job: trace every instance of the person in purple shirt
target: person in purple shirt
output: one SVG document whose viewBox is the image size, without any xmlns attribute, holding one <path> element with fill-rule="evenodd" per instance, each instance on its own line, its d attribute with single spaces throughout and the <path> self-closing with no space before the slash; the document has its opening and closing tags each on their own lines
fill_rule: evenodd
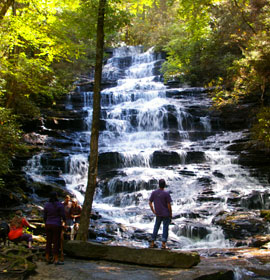
<svg viewBox="0 0 270 280">
<path fill-rule="evenodd" d="M 58 196 L 56 192 L 51 192 L 49 202 L 46 203 L 44 207 L 44 216 L 46 235 L 46 242 L 45 257 L 48 264 L 52 263 L 50 257 L 51 259 L 51 253 L 53 253 L 53 258 L 55 265 L 65 264 L 59 261 L 59 251 L 61 243 L 61 237 L 62 227 L 65 223 L 66 219 L 64 207 L 62 203 L 58 201 Z"/>
<path fill-rule="evenodd" d="M 155 245 L 155 241 L 161 224 L 163 221 L 162 247 L 162 249 L 166 249 L 166 244 L 168 237 L 168 231 L 172 216 L 172 211 L 171 204 L 172 200 L 170 194 L 166 191 L 164 189 L 166 185 L 166 183 L 164 179 L 160 179 L 159 182 L 159 189 L 153 191 L 149 199 L 149 205 L 152 211 L 156 216 L 156 218 L 151 242 L 149 247 L 154 249 Z M 153 205 L 154 202 L 154 207 Z"/>
</svg>

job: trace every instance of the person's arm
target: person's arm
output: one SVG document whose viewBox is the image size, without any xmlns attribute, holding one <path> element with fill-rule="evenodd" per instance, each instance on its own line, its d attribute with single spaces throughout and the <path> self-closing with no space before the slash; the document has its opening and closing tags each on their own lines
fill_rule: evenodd
<svg viewBox="0 0 270 280">
<path fill-rule="evenodd" d="M 170 218 L 172 219 L 172 210 L 171 203 L 166 204 L 168 205 L 168 209 L 170 214 Z"/>
<path fill-rule="evenodd" d="M 23 218 L 22 221 L 22 225 L 26 227 L 31 227 L 30 223 L 28 222 L 26 218 Z"/>
<path fill-rule="evenodd" d="M 153 206 L 153 202 L 151 201 L 149 201 L 149 205 L 153 213 L 156 215 L 156 212 Z"/>
<path fill-rule="evenodd" d="M 60 214 L 63 222 L 65 225 L 66 219 L 65 209 L 62 203 L 60 210 L 61 211 Z"/>
<path fill-rule="evenodd" d="M 81 216 L 82 208 L 79 204 L 78 207 L 78 211 L 79 209 L 77 216 L 78 217 L 80 217 Z"/>
</svg>

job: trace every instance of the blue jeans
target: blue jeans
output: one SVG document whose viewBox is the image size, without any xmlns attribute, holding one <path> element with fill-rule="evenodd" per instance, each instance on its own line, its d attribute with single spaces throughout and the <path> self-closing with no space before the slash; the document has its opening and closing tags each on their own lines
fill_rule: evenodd
<svg viewBox="0 0 270 280">
<path fill-rule="evenodd" d="M 162 241 L 165 242 L 167 241 L 168 237 L 168 233 L 169 225 L 171 221 L 171 218 L 169 217 L 164 217 L 156 216 L 156 218 L 153 232 L 152 237 L 152 241 L 155 241 L 157 237 L 158 232 L 161 224 L 161 222 L 163 222 L 163 226 Z"/>
</svg>

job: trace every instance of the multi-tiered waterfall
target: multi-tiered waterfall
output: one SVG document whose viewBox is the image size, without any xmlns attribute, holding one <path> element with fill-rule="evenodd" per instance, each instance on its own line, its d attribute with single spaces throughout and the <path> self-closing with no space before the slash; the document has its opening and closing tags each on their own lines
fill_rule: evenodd
<svg viewBox="0 0 270 280">
<path fill-rule="evenodd" d="M 220 212 L 246 208 L 248 195 L 256 190 L 260 193 L 265 192 L 265 187 L 236 162 L 236 158 L 226 150 L 227 146 L 241 138 L 243 132 L 235 131 L 223 131 L 219 125 L 218 119 L 210 114 L 210 100 L 203 88 L 168 88 L 162 82 L 159 69 L 164 59 L 150 50 L 144 53 L 142 47 L 123 47 L 114 50 L 113 54 L 104 67 L 103 78 L 115 85 L 102 90 L 101 113 L 101 127 L 99 143 L 99 178 L 93 208 L 100 213 L 105 220 L 125 226 L 130 237 L 134 232 L 140 233 L 141 244 L 147 243 L 141 236 L 149 236 L 153 227 L 153 216 L 148 205 L 148 199 L 152 190 L 156 188 L 159 179 L 164 178 L 168 185 L 167 189 L 171 194 L 173 201 L 173 223 L 170 227 L 170 240 L 179 248 L 202 248 L 231 246 L 220 227 L 213 223 L 213 218 Z M 42 153 L 31 159 L 25 168 L 26 174 L 35 181 L 43 181 L 52 182 L 65 187 L 74 193 L 82 203 L 87 177 L 92 107 L 92 92 L 79 87 L 77 92 L 69 95 L 64 106 L 65 115 L 52 120 L 48 119 L 44 124 L 49 136 L 46 144 L 58 149 L 57 153 Z M 122 227 L 117 238 L 125 239 L 125 231 Z M 231 198 L 237 196 L 237 203 Z"/>
</svg>

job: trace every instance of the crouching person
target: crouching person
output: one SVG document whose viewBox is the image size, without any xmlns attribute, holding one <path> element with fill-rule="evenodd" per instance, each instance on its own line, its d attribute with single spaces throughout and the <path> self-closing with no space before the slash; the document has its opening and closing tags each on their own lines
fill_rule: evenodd
<svg viewBox="0 0 270 280">
<path fill-rule="evenodd" d="M 32 246 L 33 239 L 31 234 L 23 233 L 24 227 L 31 227 L 27 219 L 22 216 L 22 211 L 18 210 L 17 212 L 16 210 L 16 214 L 12 219 L 10 223 L 10 230 L 8 234 L 8 239 L 16 243 L 18 242 L 25 241 L 28 243 L 28 248 L 31 248 Z"/>
</svg>

